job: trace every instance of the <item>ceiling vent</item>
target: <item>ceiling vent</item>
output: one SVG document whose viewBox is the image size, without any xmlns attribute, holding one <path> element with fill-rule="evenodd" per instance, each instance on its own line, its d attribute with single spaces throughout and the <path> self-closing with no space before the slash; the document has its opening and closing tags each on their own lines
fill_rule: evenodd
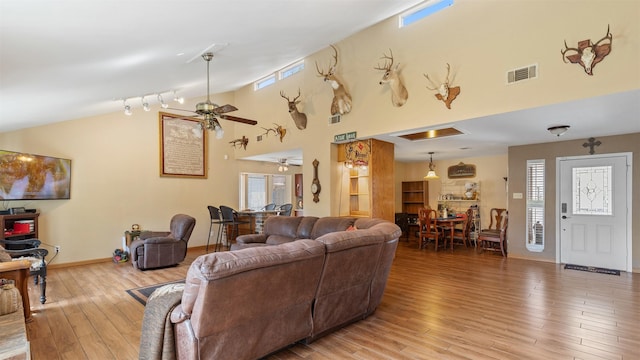
<svg viewBox="0 0 640 360">
<path fill-rule="evenodd" d="M 336 124 L 341 122 L 341 116 L 340 114 L 336 114 L 329 117 L 329 124 Z"/>
<path fill-rule="evenodd" d="M 507 84 L 511 84 L 528 79 L 537 78 L 538 68 L 537 70 L 538 65 L 534 64 L 529 66 L 508 71 L 507 76 Z"/>
</svg>

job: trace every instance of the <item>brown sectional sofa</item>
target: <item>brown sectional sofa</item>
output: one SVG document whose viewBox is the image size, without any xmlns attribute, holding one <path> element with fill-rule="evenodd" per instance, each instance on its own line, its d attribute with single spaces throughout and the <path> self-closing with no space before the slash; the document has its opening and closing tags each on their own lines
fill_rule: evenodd
<svg viewBox="0 0 640 360">
<path fill-rule="evenodd" d="M 181 302 L 171 313 L 178 359 L 254 359 L 259 358 L 299 341 L 310 342 L 336 329 L 364 318 L 374 312 L 381 300 L 401 231 L 394 223 L 378 219 L 331 217 L 269 217 L 264 224 L 264 234 L 240 236 L 231 251 L 208 254 L 198 257 L 189 269 Z M 356 231 L 345 231 L 353 225 Z"/>
</svg>

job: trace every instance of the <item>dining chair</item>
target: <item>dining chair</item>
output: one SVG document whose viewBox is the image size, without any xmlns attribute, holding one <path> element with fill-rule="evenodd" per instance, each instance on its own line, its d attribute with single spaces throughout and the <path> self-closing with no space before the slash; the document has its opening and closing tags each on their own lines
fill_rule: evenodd
<svg viewBox="0 0 640 360">
<path fill-rule="evenodd" d="M 437 216 L 437 212 L 432 209 L 423 207 L 418 210 L 419 234 L 419 248 L 422 249 L 426 247 L 427 240 L 433 239 L 435 244 L 435 251 L 438 251 L 438 246 L 439 240 L 442 235 L 442 229 L 438 228 L 436 220 Z"/>
<path fill-rule="evenodd" d="M 503 217 L 507 210 L 503 208 L 491 208 L 490 211 L 490 222 L 489 227 L 481 230 L 486 232 L 487 231 L 491 232 L 492 231 L 496 233 L 500 232 L 500 230 L 502 226 Z"/>
<path fill-rule="evenodd" d="M 454 232 L 453 241 L 462 241 L 465 247 L 468 247 L 467 242 L 471 243 L 470 242 L 470 232 L 473 216 L 473 211 L 470 207 L 463 215 L 464 220 L 461 225 L 461 227 L 455 227 Z"/>
<path fill-rule="evenodd" d="M 497 223 L 500 227 L 497 232 L 492 229 L 486 229 L 479 232 L 477 242 L 481 250 L 501 251 L 503 257 L 507 257 L 507 239 L 508 217 L 508 211 L 505 210 L 499 213 L 499 218 L 497 218 Z"/>
<path fill-rule="evenodd" d="M 224 223 L 224 227 L 227 241 L 227 245 L 230 247 L 232 242 L 239 233 L 239 225 L 247 224 L 251 224 L 251 222 L 247 220 L 239 220 L 238 214 L 236 210 L 230 207 L 223 205 L 222 204 L 219 208 L 222 214 L 222 219 Z M 229 234 L 229 228 L 231 228 L 231 234 Z"/>
</svg>

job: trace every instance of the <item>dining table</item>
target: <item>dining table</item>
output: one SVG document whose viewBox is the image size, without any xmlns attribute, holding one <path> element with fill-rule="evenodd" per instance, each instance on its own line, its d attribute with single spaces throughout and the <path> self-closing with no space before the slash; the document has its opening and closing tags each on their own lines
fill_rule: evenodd
<svg viewBox="0 0 640 360">
<path fill-rule="evenodd" d="M 449 237 L 451 246 L 451 250 L 453 251 L 453 242 L 455 229 L 455 225 L 459 223 L 463 223 L 466 219 L 463 217 L 452 216 L 450 217 L 442 217 L 436 218 L 436 224 L 437 226 L 449 229 L 450 233 Z"/>
</svg>

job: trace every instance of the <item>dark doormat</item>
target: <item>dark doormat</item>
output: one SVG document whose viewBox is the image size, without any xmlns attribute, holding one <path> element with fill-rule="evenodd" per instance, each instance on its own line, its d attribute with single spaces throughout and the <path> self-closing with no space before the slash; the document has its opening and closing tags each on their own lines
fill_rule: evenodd
<svg viewBox="0 0 640 360">
<path fill-rule="evenodd" d="M 570 264 L 566 264 L 564 268 L 567 269 L 584 271 L 598 273 L 613 275 L 620 275 L 620 271 L 618 270 L 609 269 L 596 267 L 577 265 Z"/>
<path fill-rule="evenodd" d="M 150 295 L 157 289 L 165 285 L 172 284 L 184 283 L 186 280 L 180 280 L 176 281 L 157 284 L 149 286 L 126 290 L 127 293 L 143 305 L 146 305 L 146 302 Z"/>
</svg>

